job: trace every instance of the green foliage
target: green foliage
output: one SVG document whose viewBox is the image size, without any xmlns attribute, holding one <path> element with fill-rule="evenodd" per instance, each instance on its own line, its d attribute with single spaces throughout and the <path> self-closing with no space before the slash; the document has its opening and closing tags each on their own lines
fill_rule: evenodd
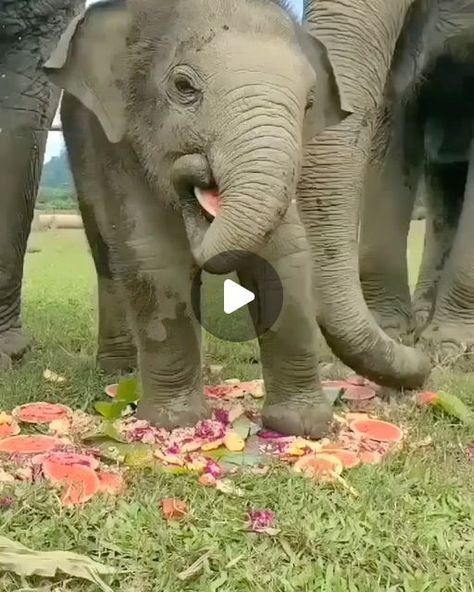
<svg viewBox="0 0 474 592">
<path fill-rule="evenodd" d="M 42 174 L 37 202 L 37 209 L 58 210 L 62 210 L 77 209 L 77 204 L 73 182 L 65 149 L 63 149 L 59 155 L 51 158 L 48 162 L 44 164 Z"/>
<path fill-rule="evenodd" d="M 113 574 L 114 570 L 85 556 L 65 551 L 36 551 L 0 535 L 0 571 L 10 571 L 20 576 L 27 576 L 38 575 L 43 577 L 54 578 L 57 572 L 63 572 L 73 577 L 87 580 L 94 583 L 102 592 L 113 592 L 112 588 L 106 584 L 100 576 Z"/>
<path fill-rule="evenodd" d="M 73 183 L 67 156 L 65 149 L 63 149 L 58 156 L 52 157 L 49 161 L 44 164 L 42 174 L 40 185 L 44 187 L 57 188 L 67 188 L 72 191 Z"/>
<path fill-rule="evenodd" d="M 112 421 L 120 418 L 124 413 L 129 405 L 136 404 L 140 397 L 137 379 L 135 378 L 125 378 L 119 382 L 116 396 L 113 402 L 96 402 L 95 407 L 96 411 L 106 419 Z"/>
<path fill-rule="evenodd" d="M 448 414 L 455 417 L 467 425 L 474 426 L 474 414 L 471 409 L 462 402 L 457 396 L 441 391 L 436 396 L 432 404 L 433 405 L 441 409 Z"/>
<path fill-rule="evenodd" d="M 73 187 L 56 188 L 46 187 L 40 187 L 38 195 L 36 207 L 41 210 L 77 210 L 77 202 Z"/>
</svg>

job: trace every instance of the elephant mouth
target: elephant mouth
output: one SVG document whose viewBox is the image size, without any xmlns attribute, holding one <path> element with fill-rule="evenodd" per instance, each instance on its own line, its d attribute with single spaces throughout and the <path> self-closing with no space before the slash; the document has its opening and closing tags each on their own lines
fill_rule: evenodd
<svg viewBox="0 0 474 592">
<path fill-rule="evenodd" d="M 206 218 L 211 221 L 215 218 L 219 211 L 221 204 L 220 193 L 216 187 L 204 189 L 194 186 L 193 190 L 195 198 L 196 198 Z"/>
</svg>

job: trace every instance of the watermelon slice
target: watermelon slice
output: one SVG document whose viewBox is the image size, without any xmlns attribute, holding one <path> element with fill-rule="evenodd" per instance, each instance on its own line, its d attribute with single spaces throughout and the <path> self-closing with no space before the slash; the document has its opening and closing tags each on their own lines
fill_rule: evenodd
<svg viewBox="0 0 474 592">
<path fill-rule="evenodd" d="M 350 401 L 363 401 L 372 399 L 377 395 L 374 389 L 368 386 L 359 386 L 349 385 L 344 392 L 342 396 L 342 399 Z"/>
<path fill-rule="evenodd" d="M 416 397 L 417 404 L 420 406 L 429 405 L 435 402 L 437 398 L 437 393 L 429 391 L 422 391 L 424 392 L 419 392 Z"/>
<path fill-rule="evenodd" d="M 17 435 L 0 440 L 0 453 L 15 454 L 37 454 L 51 451 L 64 444 L 60 440 L 54 437 L 45 435 Z"/>
<path fill-rule="evenodd" d="M 347 388 L 348 384 L 345 380 L 322 380 L 321 384 L 323 388 L 334 389 L 343 389 Z"/>
<path fill-rule="evenodd" d="M 114 384 L 107 385 L 104 390 L 107 396 L 112 397 L 110 398 L 115 398 L 117 393 L 118 387 L 119 386 L 118 383 L 114 383 Z"/>
<path fill-rule="evenodd" d="M 332 448 L 329 446 L 323 448 L 324 452 L 339 459 L 345 469 L 353 468 L 353 467 L 357 466 L 360 462 L 359 456 L 353 451 L 342 448 Z"/>
<path fill-rule="evenodd" d="M 373 451 L 362 451 L 360 454 L 360 459 L 362 463 L 367 464 L 379 464 L 382 462 L 383 456 L 379 452 Z"/>
<path fill-rule="evenodd" d="M 12 422 L 0 424 L 0 440 L 4 439 L 9 437 L 18 435 L 20 432 L 20 428 L 16 421 L 10 421 Z"/>
<path fill-rule="evenodd" d="M 84 503 L 91 499 L 100 489 L 100 482 L 98 477 L 94 470 L 89 467 L 78 465 L 69 465 L 61 464 L 46 460 L 42 465 L 44 476 L 53 483 L 63 483 L 65 487 L 61 502 L 65 506 L 70 506 Z"/>
<path fill-rule="evenodd" d="M 346 379 L 346 383 L 353 386 L 364 386 L 366 385 L 368 381 L 363 377 L 359 375 L 354 374 L 349 376 Z"/>
<path fill-rule="evenodd" d="M 399 427 L 391 423 L 379 420 L 369 419 L 363 420 L 355 420 L 350 423 L 350 429 L 359 436 L 380 442 L 400 442 L 403 437 L 403 432 Z"/>
<path fill-rule="evenodd" d="M 58 464 L 67 465 L 71 466 L 72 465 L 86 466 L 94 470 L 98 468 L 99 462 L 96 458 L 90 455 L 86 454 L 70 452 L 54 451 L 52 452 L 38 455 L 32 458 L 33 464 L 42 464 L 48 461 Z"/>
<path fill-rule="evenodd" d="M 303 472 L 313 477 L 330 480 L 341 473 L 343 469 L 343 465 L 339 458 L 330 454 L 322 453 L 307 455 L 299 459 L 294 465 L 295 470 Z"/>
<path fill-rule="evenodd" d="M 99 491 L 106 494 L 113 495 L 119 495 L 124 490 L 125 484 L 123 477 L 120 474 L 108 471 L 102 471 L 97 474 L 99 479 Z"/>
<path fill-rule="evenodd" d="M 13 416 L 19 421 L 26 423 L 32 423 L 39 424 L 50 423 L 55 420 L 62 419 L 69 417 L 72 412 L 70 408 L 63 405 L 44 402 L 26 404 L 18 407 L 13 410 Z"/>
</svg>

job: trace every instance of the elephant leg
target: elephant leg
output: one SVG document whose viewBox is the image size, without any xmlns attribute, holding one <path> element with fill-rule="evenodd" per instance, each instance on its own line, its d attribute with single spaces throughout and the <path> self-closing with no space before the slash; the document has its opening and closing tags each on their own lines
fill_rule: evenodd
<svg viewBox="0 0 474 592">
<path fill-rule="evenodd" d="M 472 142 L 463 203 L 458 226 L 449 257 L 442 272 L 437 294 L 434 312 L 432 319 L 422 334 L 422 339 L 436 348 L 437 356 L 445 359 L 461 353 L 474 351 L 474 221 L 474 144 Z"/>
<path fill-rule="evenodd" d="M 21 324 L 21 298 L 24 258 L 32 220 L 45 142 L 44 134 L 6 129 L 0 135 L 0 178 L 2 185 L 0 200 L 0 348 L 4 367 L 8 367 L 10 359 L 20 358 L 29 347 L 29 340 L 23 331 Z"/>
<path fill-rule="evenodd" d="M 467 167 L 466 163 L 441 164 L 429 162 L 425 164 L 425 195 L 427 210 L 425 238 L 423 256 L 418 279 L 413 298 L 413 311 L 417 333 L 421 332 L 429 321 L 434 311 L 436 294 L 441 274 L 450 253 L 458 224 L 464 196 Z"/>
<path fill-rule="evenodd" d="M 62 31 L 79 7 L 80 0 L 71 0 L 55 7 L 49 2 L 6 2 L 1 2 L 0 15 L 0 368 L 9 367 L 12 359 L 20 358 L 30 345 L 21 325 L 21 298 L 24 258 L 32 221 L 44 156 L 47 137 L 61 93 L 47 79 L 42 70 L 42 65 Z"/>
<path fill-rule="evenodd" d="M 46 145 L 47 133 L 52 121 L 59 96 L 58 92 L 51 89 L 49 85 L 39 79 L 32 80 L 14 72 L 15 54 L 10 59 L 13 63 L 0 64 L 0 180 L 1 184 L 0 201 L 0 368 L 10 366 L 10 360 L 20 358 L 29 347 L 29 340 L 23 331 L 21 323 L 21 299 L 24 259 L 31 226 Z M 37 90 L 37 95 L 26 92 L 26 81 Z M 31 74 L 40 78 L 36 71 Z"/>
<path fill-rule="evenodd" d="M 407 240 L 420 172 L 420 160 L 421 152 L 419 131 L 414 118 L 405 113 L 381 122 L 374 143 L 375 147 L 383 146 L 384 154 L 373 154 L 368 168 L 362 209 L 359 250 L 360 264 L 360 278 L 365 299 L 370 310 L 381 327 L 390 335 L 397 338 L 408 332 L 411 327 L 411 300 L 408 279 L 407 256 Z"/>
<path fill-rule="evenodd" d="M 259 338 L 263 374 L 267 394 L 261 417 L 266 428 L 283 433 L 319 438 L 328 430 L 332 417 L 332 409 L 321 389 L 318 374 L 318 359 L 317 352 L 318 334 L 315 320 L 311 276 L 311 262 L 304 230 L 299 219 L 295 206 L 291 206 L 285 218 L 260 255 L 270 263 L 277 273 L 283 286 L 283 306 L 277 322 Z M 238 271 L 242 284 L 262 296 L 248 306 L 255 322 L 258 317 L 257 302 L 272 299 L 271 292 L 281 288 L 251 268 L 247 267 Z"/>
<path fill-rule="evenodd" d="M 93 258 L 97 274 L 98 288 L 98 340 L 97 363 L 100 369 L 108 373 L 127 372 L 136 368 L 136 349 L 127 318 L 125 304 L 120 284 L 112 275 L 109 249 L 99 230 L 93 209 L 83 198 L 79 197 L 79 205 L 87 238 Z"/>
<path fill-rule="evenodd" d="M 135 220 L 124 245 L 122 236 L 117 246 L 117 272 L 124 288 L 130 322 L 137 346 L 139 372 L 142 388 L 142 396 L 137 409 L 137 416 L 165 429 L 194 425 L 209 415 L 203 391 L 201 356 L 201 328 L 194 314 L 191 302 L 192 282 L 198 270 L 191 255 L 180 212 L 165 207 L 156 200 L 152 203 L 148 203 L 138 207 L 131 207 L 121 225 L 122 231 L 130 227 L 130 219 Z"/>
</svg>

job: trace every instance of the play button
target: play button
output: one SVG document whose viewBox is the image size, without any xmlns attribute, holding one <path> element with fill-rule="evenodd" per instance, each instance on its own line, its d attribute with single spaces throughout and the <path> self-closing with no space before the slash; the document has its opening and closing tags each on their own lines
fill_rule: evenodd
<svg viewBox="0 0 474 592">
<path fill-rule="evenodd" d="M 255 300 L 255 294 L 230 279 L 226 279 L 224 282 L 224 301 L 223 306 L 225 314 L 231 314 L 240 309 L 244 306 Z"/>
<path fill-rule="evenodd" d="M 236 273 L 224 275 L 211 275 L 199 269 L 193 280 L 191 299 L 194 314 L 204 329 L 219 339 L 232 342 L 244 342 L 261 336 L 273 327 L 281 312 L 283 301 L 283 290 L 281 282 L 275 269 L 263 258 L 252 253 L 232 252 L 223 254 L 240 262 Z"/>
</svg>

